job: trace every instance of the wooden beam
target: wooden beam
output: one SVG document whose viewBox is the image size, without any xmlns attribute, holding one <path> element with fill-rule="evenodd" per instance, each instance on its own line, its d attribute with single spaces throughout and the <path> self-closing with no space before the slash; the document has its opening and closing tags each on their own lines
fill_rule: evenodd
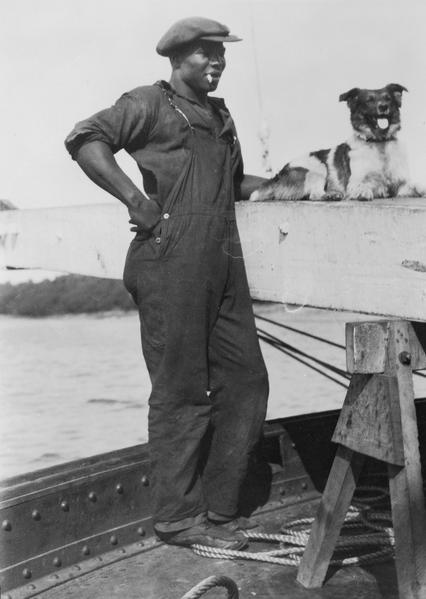
<svg viewBox="0 0 426 599">
<path fill-rule="evenodd" d="M 365 373 L 383 373 L 386 365 L 386 349 L 388 334 L 388 321 L 376 321 L 372 322 L 346 323 L 346 355 L 347 371 L 350 373 L 356 373 L 360 374 Z"/>
<path fill-rule="evenodd" d="M 395 538 L 396 566 L 400 599 L 426 599 L 426 515 L 419 447 L 418 431 L 414 399 L 412 368 L 410 360 L 402 358 L 403 352 L 407 356 L 413 356 L 415 348 L 411 342 L 409 331 L 410 323 L 398 321 L 391 323 L 388 353 L 389 357 L 389 370 L 395 373 L 396 384 L 390 388 L 390 401 L 394 404 L 399 402 L 400 408 L 401 437 L 404 449 L 404 468 L 388 465 L 392 512 Z"/>
<path fill-rule="evenodd" d="M 257 299 L 401 317 L 411 320 L 426 320 L 426 243 L 424 233 L 426 229 L 426 199 L 376 200 L 372 202 L 242 202 L 237 205 L 237 216 L 252 296 Z M 117 202 L 103 205 L 79 206 L 0 212 L 0 262 L 8 266 L 52 269 L 120 279 L 130 237 L 127 210 Z"/>
<path fill-rule="evenodd" d="M 339 445 L 315 520 L 312 526 L 308 542 L 299 567 L 297 577 L 298 582 L 307 588 L 316 588 L 321 587 L 325 578 L 333 552 L 354 493 L 364 460 L 364 456 Z"/>
<path fill-rule="evenodd" d="M 399 317 L 411 320 L 426 320 L 426 242 L 424 232 L 426 228 L 426 198 L 405 200 L 375 200 L 371 202 L 270 202 L 245 204 L 238 209 L 238 223 L 253 297 L 289 303 Z"/>
<path fill-rule="evenodd" d="M 334 442 L 373 458 L 400 466 L 404 464 L 404 450 L 402 436 L 400 414 L 400 407 L 396 389 L 398 380 L 394 376 L 354 374 L 347 393 L 332 440 Z"/>
<path fill-rule="evenodd" d="M 346 355 L 347 369 L 349 373 L 383 373 L 389 370 L 391 358 L 388 354 L 388 342 L 392 333 L 394 322 L 377 320 L 370 322 L 366 321 L 346 323 Z M 413 370 L 426 369 L 426 324 L 421 322 L 416 323 L 405 323 L 401 326 L 407 327 L 410 350 L 410 365 Z"/>
</svg>

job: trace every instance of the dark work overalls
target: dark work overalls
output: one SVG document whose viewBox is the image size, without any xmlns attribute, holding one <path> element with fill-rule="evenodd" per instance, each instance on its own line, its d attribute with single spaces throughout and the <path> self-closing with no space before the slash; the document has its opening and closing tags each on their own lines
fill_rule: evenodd
<svg viewBox="0 0 426 599">
<path fill-rule="evenodd" d="M 149 399 L 149 445 L 152 468 L 151 483 L 153 515 L 157 530 L 178 530 L 196 524 L 207 513 L 231 518 L 237 514 L 240 487 L 247 470 L 248 458 L 259 438 L 265 415 L 268 390 L 267 376 L 256 333 L 251 303 L 235 218 L 231 150 L 233 138 L 225 123 L 221 134 L 211 129 L 196 126 L 196 108 L 185 113 L 164 90 L 168 104 L 176 119 L 185 119 L 188 130 L 186 162 L 162 206 L 162 218 L 149 239 L 135 238 L 130 246 L 125 266 L 124 281 L 139 307 L 143 351 L 152 382 L 152 392 Z"/>
</svg>

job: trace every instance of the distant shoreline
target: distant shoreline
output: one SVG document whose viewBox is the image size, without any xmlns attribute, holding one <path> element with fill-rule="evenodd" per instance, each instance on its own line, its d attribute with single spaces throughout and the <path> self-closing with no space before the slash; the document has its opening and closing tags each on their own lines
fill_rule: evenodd
<svg viewBox="0 0 426 599">
<path fill-rule="evenodd" d="M 36 283 L 28 282 L 13 285 L 9 283 L 0 284 L 0 314 L 13 316 L 40 317 L 79 314 L 96 314 L 113 311 L 128 312 L 136 309 L 132 299 L 124 287 L 122 281 L 77 275 L 65 275 L 52 280 L 47 280 Z"/>
</svg>

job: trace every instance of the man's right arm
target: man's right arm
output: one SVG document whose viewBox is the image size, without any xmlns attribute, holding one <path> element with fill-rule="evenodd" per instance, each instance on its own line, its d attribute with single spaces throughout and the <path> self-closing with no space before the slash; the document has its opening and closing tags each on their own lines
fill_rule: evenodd
<svg viewBox="0 0 426 599">
<path fill-rule="evenodd" d="M 128 209 L 133 231 L 149 233 L 159 220 L 161 215 L 161 210 L 156 202 L 147 198 L 144 194 L 131 180 L 120 167 L 115 159 L 114 154 L 120 150 L 144 144 L 148 138 L 155 99 L 157 91 L 153 94 L 153 85 L 136 89 L 122 95 L 112 107 L 103 110 L 76 124 L 74 128 L 65 140 L 65 146 L 72 157 L 92 181 L 121 201 Z"/>
<path fill-rule="evenodd" d="M 74 157 L 81 168 L 90 179 L 100 187 L 118 199 L 128 208 L 131 224 L 136 226 L 130 230 L 142 230 L 147 233 L 156 225 L 160 218 L 161 211 L 157 203 L 147 198 L 119 166 L 109 145 L 101 141 L 92 141 L 82 145 Z"/>
</svg>

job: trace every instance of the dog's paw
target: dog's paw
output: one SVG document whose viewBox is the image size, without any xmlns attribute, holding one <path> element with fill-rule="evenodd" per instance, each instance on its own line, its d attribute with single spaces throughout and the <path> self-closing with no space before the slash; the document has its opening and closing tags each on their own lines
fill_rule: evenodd
<svg viewBox="0 0 426 599">
<path fill-rule="evenodd" d="M 348 190 L 347 189 L 346 200 L 365 201 L 372 201 L 375 196 L 372 189 L 368 187 L 360 186 L 354 189 Z"/>
<path fill-rule="evenodd" d="M 398 189 L 397 197 L 404 197 L 408 198 L 411 197 L 415 198 L 420 197 L 426 197 L 426 188 L 421 185 L 416 185 L 404 184 Z"/>
<path fill-rule="evenodd" d="M 268 190 L 264 190 L 260 188 L 252 192 L 248 199 L 248 201 L 253 202 L 263 202 L 269 200 L 275 199 L 273 195 Z"/>
<path fill-rule="evenodd" d="M 330 191 L 325 193 L 322 197 L 322 201 L 330 201 L 328 202 L 337 201 L 341 201 L 344 199 L 344 195 L 342 192 L 338 191 Z"/>
</svg>

